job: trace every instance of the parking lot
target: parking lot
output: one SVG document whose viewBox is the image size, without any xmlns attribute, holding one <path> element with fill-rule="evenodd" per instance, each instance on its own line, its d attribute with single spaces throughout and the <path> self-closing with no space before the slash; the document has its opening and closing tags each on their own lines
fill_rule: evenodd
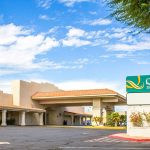
<svg viewBox="0 0 150 150">
<path fill-rule="evenodd" d="M 67 128 L 45 127 L 0 127 L 0 149 L 5 150 L 77 150 L 75 149 L 98 150 L 150 150 L 150 144 L 149 142 L 145 143 L 140 143 L 111 138 L 110 139 L 109 135 L 117 133 L 126 132 L 125 130 L 102 130 L 96 129 L 74 128 Z"/>
</svg>

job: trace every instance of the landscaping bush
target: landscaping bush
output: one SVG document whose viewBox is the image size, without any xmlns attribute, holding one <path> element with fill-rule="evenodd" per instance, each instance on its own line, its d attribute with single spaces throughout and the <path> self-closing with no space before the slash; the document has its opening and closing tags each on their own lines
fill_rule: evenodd
<svg viewBox="0 0 150 150">
<path fill-rule="evenodd" d="M 142 114 L 139 112 L 135 113 L 137 112 L 133 112 L 132 114 L 131 112 L 130 118 L 130 122 L 134 123 L 133 124 L 133 126 L 138 127 L 142 127 L 143 125 L 143 121 Z"/>
<path fill-rule="evenodd" d="M 126 115 L 119 115 L 119 113 L 117 112 L 113 112 L 107 115 L 107 121 L 106 125 L 109 126 L 126 126 Z"/>
</svg>

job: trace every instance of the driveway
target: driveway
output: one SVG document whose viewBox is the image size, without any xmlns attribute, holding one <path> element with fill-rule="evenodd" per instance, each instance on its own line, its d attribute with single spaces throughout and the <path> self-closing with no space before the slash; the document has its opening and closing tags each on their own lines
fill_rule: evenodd
<svg viewBox="0 0 150 150">
<path fill-rule="evenodd" d="M 0 127 L 0 149 L 5 150 L 85 150 L 137 150 L 150 150 L 150 144 L 149 142 L 145 143 L 136 143 L 138 142 L 125 141 L 108 137 L 108 136 L 112 134 L 126 132 L 125 130 L 102 130 L 96 129 L 74 128 L 67 128 L 45 127 Z"/>
</svg>

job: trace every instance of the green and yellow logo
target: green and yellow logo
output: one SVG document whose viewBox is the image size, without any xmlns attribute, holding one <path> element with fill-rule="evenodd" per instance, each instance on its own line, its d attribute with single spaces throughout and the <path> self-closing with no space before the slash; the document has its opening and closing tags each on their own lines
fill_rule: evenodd
<svg viewBox="0 0 150 150">
<path fill-rule="evenodd" d="M 144 88 L 144 82 L 141 82 L 141 76 L 139 75 L 138 77 L 137 75 L 137 83 L 135 83 L 136 81 L 128 80 L 126 80 L 126 88 L 129 89 L 133 89 L 140 90 Z"/>
</svg>

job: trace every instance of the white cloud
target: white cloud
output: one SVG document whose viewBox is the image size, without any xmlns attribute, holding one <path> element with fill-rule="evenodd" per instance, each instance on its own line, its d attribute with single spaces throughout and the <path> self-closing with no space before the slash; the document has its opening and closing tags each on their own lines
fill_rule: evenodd
<svg viewBox="0 0 150 150">
<path fill-rule="evenodd" d="M 89 45 L 91 44 L 91 42 L 87 40 L 82 40 L 78 38 L 74 37 L 70 37 L 72 38 L 69 38 L 62 40 L 63 46 L 72 46 L 79 47 Z"/>
<path fill-rule="evenodd" d="M 89 14 L 94 15 L 98 14 L 97 13 L 96 11 L 90 11 Z"/>
<path fill-rule="evenodd" d="M 63 82 L 55 83 L 60 89 L 67 90 L 76 90 L 91 89 L 99 89 L 108 88 L 116 91 L 120 93 L 125 95 L 124 85 L 123 85 L 118 82 L 106 81 L 108 82 L 104 81 L 100 81 L 86 80 L 74 80 L 72 81 L 67 81 Z"/>
<path fill-rule="evenodd" d="M 118 58 L 123 58 L 129 56 L 128 53 L 119 53 L 114 55 Z"/>
<path fill-rule="evenodd" d="M 3 91 L 5 93 L 12 93 L 11 86 L 11 81 L 9 80 L 5 81 L 7 80 L 0 80 L 0 91 Z"/>
<path fill-rule="evenodd" d="M 91 25 L 93 26 L 100 25 L 108 25 L 112 23 L 112 21 L 108 19 L 98 18 L 100 19 L 90 20 L 84 21 L 81 23 Z"/>
<path fill-rule="evenodd" d="M 39 19 L 48 21 L 50 18 L 46 15 L 39 15 Z"/>
<path fill-rule="evenodd" d="M 15 70 L 14 71 L 11 67 L 10 69 L 6 68 L 1 68 L 0 71 L 0 76 L 11 74 L 19 73 L 19 71 Z"/>
<path fill-rule="evenodd" d="M 120 51 L 139 51 L 146 50 L 150 50 L 150 42 L 146 41 L 140 41 L 142 42 L 138 42 L 131 44 L 127 44 L 123 43 L 113 44 L 108 45 L 105 47 L 109 49 L 107 50 Z"/>
<path fill-rule="evenodd" d="M 48 34 L 50 34 L 55 33 L 58 29 L 60 27 L 56 26 L 54 27 L 50 29 L 49 28 Z"/>
<path fill-rule="evenodd" d="M 43 8 L 46 9 L 50 8 L 52 1 L 53 0 L 37 0 L 38 6 Z"/>
<path fill-rule="evenodd" d="M 109 55 L 100 55 L 100 58 L 109 58 L 111 56 Z"/>
<path fill-rule="evenodd" d="M 75 3 L 88 2 L 93 2 L 95 0 L 59 0 L 60 3 L 64 3 L 67 7 L 72 7 Z"/>
<path fill-rule="evenodd" d="M 76 28 L 71 28 L 67 34 L 68 37 L 83 37 L 84 36 L 86 32 L 84 30 Z"/>
<path fill-rule="evenodd" d="M 65 37 L 62 41 L 63 46 L 73 46 L 77 47 L 90 45 L 92 46 L 96 46 L 102 44 L 100 45 L 108 43 L 108 41 L 101 38 L 101 35 L 105 33 L 105 31 L 90 31 L 88 32 L 82 29 L 73 27 L 69 27 L 68 33 L 66 35 L 66 39 Z"/>
<path fill-rule="evenodd" d="M 146 61 L 141 61 L 137 62 L 137 64 L 142 65 L 149 65 L 150 63 L 150 62 Z"/>
<path fill-rule="evenodd" d="M 1 25 L 0 28 L 0 65 L 3 66 L 11 68 L 29 69 L 38 68 L 42 67 L 42 63 L 45 63 L 42 61 L 38 60 L 38 62 L 35 62 L 36 60 L 37 55 L 40 55 L 50 50 L 55 47 L 59 46 L 59 42 L 54 38 L 40 34 L 38 34 L 34 35 L 31 30 L 27 30 L 25 27 L 21 26 L 17 26 L 13 24 L 9 24 L 5 25 Z M 1 71 L 8 72 L 10 71 L 3 70 Z"/>
<path fill-rule="evenodd" d="M 125 34 L 127 33 L 121 32 L 120 33 L 116 33 L 110 34 L 110 38 L 121 38 L 127 35 Z"/>
</svg>

